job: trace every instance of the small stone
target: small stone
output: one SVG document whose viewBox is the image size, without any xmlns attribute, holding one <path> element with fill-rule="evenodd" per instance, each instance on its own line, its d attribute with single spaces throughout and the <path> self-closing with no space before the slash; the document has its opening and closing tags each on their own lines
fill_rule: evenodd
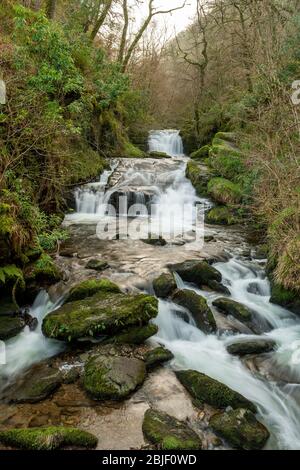
<svg viewBox="0 0 300 470">
<path fill-rule="evenodd" d="M 144 355 L 144 359 L 146 364 L 147 369 L 150 369 L 160 365 L 165 362 L 167 362 L 173 359 L 174 357 L 173 353 L 167 349 L 163 347 L 158 347 L 152 350 L 151 350 Z"/>
<path fill-rule="evenodd" d="M 106 261 L 94 259 L 90 259 L 92 260 L 89 260 L 86 266 L 86 269 L 89 269 L 94 270 L 100 272 L 108 268 L 109 266 L 109 265 Z"/>
</svg>

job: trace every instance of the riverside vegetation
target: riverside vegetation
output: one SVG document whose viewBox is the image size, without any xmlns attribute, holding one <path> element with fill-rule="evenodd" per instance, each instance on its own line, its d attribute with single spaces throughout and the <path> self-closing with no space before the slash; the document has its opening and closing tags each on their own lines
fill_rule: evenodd
<svg viewBox="0 0 300 470">
<path fill-rule="evenodd" d="M 185 3 L 160 11 L 153 0 L 146 0 L 150 12 L 139 28 L 130 32 L 134 3 L 126 0 L 65 0 L 25 1 L 2 0 L 0 7 L 0 78 L 6 84 L 6 101 L 0 105 L 0 341 L 7 341 L 9 366 L 0 371 L 0 389 L 4 420 L 0 425 L 0 445 L 31 450 L 111 446 L 105 440 L 106 427 L 98 427 L 99 416 L 114 414 L 108 430 L 122 429 L 118 409 L 129 414 L 134 445 L 126 428 L 127 446 L 141 445 L 141 434 L 150 448 L 169 450 L 193 450 L 221 448 L 262 449 L 267 445 L 291 449 L 297 440 L 293 403 L 285 415 L 290 417 L 288 438 L 282 437 L 281 408 L 272 423 L 273 404 L 266 379 L 294 383 L 293 371 L 287 367 L 282 377 L 272 370 L 281 339 L 272 329 L 297 328 L 296 314 L 300 314 L 300 211 L 299 108 L 290 100 L 292 82 L 300 78 L 300 13 L 298 1 L 252 0 L 195 0 L 196 14 L 189 28 L 164 44 L 152 18 L 185 7 Z M 205 223 L 216 231 L 205 237 L 206 255 L 198 252 L 184 258 L 180 243 L 168 244 L 164 239 L 136 241 L 140 257 L 135 258 L 123 241 L 109 241 L 97 247 L 92 223 L 81 224 L 81 211 L 74 205 L 74 188 L 83 188 L 83 195 L 97 197 L 99 175 L 109 175 L 104 184 L 123 191 L 128 182 L 130 199 L 152 201 L 154 185 L 171 205 L 170 197 L 191 195 L 193 205 L 198 197 L 214 202 L 205 213 Z M 250 267 L 229 262 L 229 272 L 217 263 L 229 254 L 224 237 L 235 247 L 245 242 L 235 231 L 240 229 L 256 247 L 256 259 L 267 260 L 266 271 L 271 284 L 271 302 L 289 310 L 278 310 L 275 320 L 259 309 L 243 304 L 241 299 L 231 299 L 237 274 L 249 276 Z M 27 348 L 31 332 L 36 349 L 28 364 L 15 356 L 19 337 Z M 264 273 L 255 267 L 256 281 L 244 288 L 266 300 Z M 158 148 L 147 150 L 147 137 L 151 128 L 180 127 L 182 135 L 151 133 L 149 144 L 159 138 Z M 210 347 L 217 351 L 216 366 L 212 373 L 206 373 L 211 357 L 206 355 Z M 180 344 L 193 344 L 195 357 L 188 363 Z M 174 361 L 176 372 L 164 378 L 162 365 Z M 281 406 L 283 394 L 279 384 L 272 390 Z M 166 144 L 159 139 L 174 137 L 176 151 Z M 215 380 L 219 365 L 229 377 Z M 235 373 L 241 382 L 242 393 L 236 391 Z M 247 368 L 257 371 L 258 379 L 245 372 Z M 182 139 L 189 159 L 181 155 Z M 46 295 L 39 313 L 40 295 Z M 143 182 L 135 188 L 135 177 Z M 166 405 L 174 391 L 174 402 Z M 130 396 L 140 393 L 136 403 Z M 243 257 L 251 262 L 250 251 Z M 143 185 L 150 180 L 148 193 Z M 182 361 L 176 364 L 178 350 Z M 250 50 L 251 41 L 259 46 Z M 118 406 L 106 405 L 117 400 Z M 142 261 L 146 263 L 141 277 Z M 147 340 L 156 341 L 154 348 Z M 110 439 L 118 441 L 118 433 Z"/>
</svg>

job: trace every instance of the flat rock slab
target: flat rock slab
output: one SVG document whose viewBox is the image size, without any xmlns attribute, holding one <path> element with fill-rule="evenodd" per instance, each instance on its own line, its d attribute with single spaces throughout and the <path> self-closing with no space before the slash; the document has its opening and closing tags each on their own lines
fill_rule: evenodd
<svg viewBox="0 0 300 470">
<path fill-rule="evenodd" d="M 142 294 L 138 295 L 128 295 L 124 294 L 100 292 L 92 297 L 82 300 L 67 303 L 57 310 L 47 315 L 44 320 L 42 325 L 43 333 L 48 337 L 65 341 L 74 341 L 83 338 L 118 334 L 128 328 L 149 323 L 150 319 L 156 317 L 158 310 L 158 302 L 154 297 Z"/>
<path fill-rule="evenodd" d="M 51 368 L 44 364 L 35 366 L 30 369 L 16 386 L 9 387 L 14 390 L 10 393 L 8 398 L 10 402 L 19 403 L 36 403 L 44 400 L 55 392 L 60 386 L 62 382 L 62 377 L 58 369 Z"/>
</svg>

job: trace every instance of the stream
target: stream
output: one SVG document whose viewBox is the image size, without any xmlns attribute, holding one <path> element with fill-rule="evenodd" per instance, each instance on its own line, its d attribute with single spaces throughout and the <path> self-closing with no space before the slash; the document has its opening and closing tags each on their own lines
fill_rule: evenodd
<svg viewBox="0 0 300 470">
<path fill-rule="evenodd" d="M 152 280 L 164 271 L 169 264 L 197 258 L 202 259 L 215 259 L 213 265 L 222 275 L 222 282 L 230 289 L 231 298 L 242 303 L 255 312 L 260 331 L 258 335 L 253 335 L 234 319 L 219 314 L 211 303 L 222 294 L 200 290 L 176 276 L 178 287 L 192 290 L 205 297 L 216 316 L 219 333 L 207 335 L 197 328 L 191 317 L 178 314 L 178 306 L 169 301 L 159 300 L 159 315 L 155 321 L 160 329 L 151 342 L 163 344 L 174 353 L 174 359 L 169 366 L 173 369 L 194 369 L 209 375 L 239 392 L 257 405 L 259 419 L 266 424 L 271 434 L 266 448 L 273 449 L 300 449 L 300 329 L 300 319 L 291 312 L 270 303 L 270 285 L 265 272 L 265 260 L 255 258 L 255 249 L 247 244 L 242 228 L 207 226 L 204 233 L 215 238 L 215 242 L 203 244 L 202 237 L 197 238 L 193 230 L 196 214 L 195 207 L 199 204 L 203 212 L 213 204 L 208 200 L 199 198 L 190 182 L 185 176 L 186 158 L 183 154 L 183 145 L 178 131 L 151 131 L 149 138 L 149 150 L 168 153 L 172 159 L 126 159 L 112 162 L 111 170 L 103 173 L 99 181 L 81 187 L 75 190 L 76 211 L 65 216 L 64 226 L 69 228 L 72 241 L 76 246 L 77 258 L 61 257 L 61 265 L 70 273 L 65 288 L 83 278 L 82 260 L 97 255 L 110 261 L 110 268 L 105 274 L 127 291 L 152 291 Z M 124 238 L 110 240 L 100 239 L 95 234 L 95 228 L 109 220 L 108 205 L 113 203 L 120 217 L 119 235 L 123 230 L 123 208 L 115 205 L 116 195 L 125 196 L 135 211 L 142 205 L 147 206 L 154 205 L 155 210 L 152 214 L 152 232 L 160 231 L 162 238 L 166 238 L 170 226 L 163 221 L 171 219 L 169 214 L 176 213 L 175 232 L 165 246 L 147 244 L 141 239 L 128 240 Z M 7 342 L 7 364 L 0 368 L 1 379 L 17 374 L 34 363 L 53 356 L 63 350 L 60 343 L 46 339 L 39 328 L 35 333 L 25 329 L 20 335 Z M 242 359 L 227 352 L 226 346 L 234 340 L 243 341 L 252 337 L 272 338 L 277 344 L 274 352 L 254 357 Z M 50 298 L 46 292 L 40 293 L 31 309 L 31 314 L 39 318 L 39 326 L 43 317 L 61 304 L 63 298 L 61 290 Z M 133 218 L 139 227 L 139 232 L 148 233 L 148 218 L 139 209 Z M 194 208 L 187 217 L 180 211 L 184 204 Z"/>
</svg>

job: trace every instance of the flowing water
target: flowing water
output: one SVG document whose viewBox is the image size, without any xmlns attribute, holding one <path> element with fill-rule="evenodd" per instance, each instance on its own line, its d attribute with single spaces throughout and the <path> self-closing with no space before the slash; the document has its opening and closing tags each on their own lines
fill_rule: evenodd
<svg viewBox="0 0 300 470">
<path fill-rule="evenodd" d="M 158 130 L 150 132 L 149 141 L 149 150 L 150 152 L 154 151 L 163 152 L 171 156 L 183 156 L 184 152 L 182 140 L 180 136 L 180 131 L 176 130 Z"/>
<path fill-rule="evenodd" d="M 159 314 L 156 320 L 159 330 L 155 340 L 170 349 L 175 357 L 171 364 L 174 369 L 186 368 L 200 371 L 226 384 L 257 404 L 260 419 L 266 424 L 271 433 L 267 448 L 300 449 L 300 327 L 300 319 L 290 312 L 270 303 L 270 286 L 262 262 L 252 257 L 247 258 L 240 255 L 238 247 L 230 246 L 230 261 L 214 263 L 215 268 L 222 274 L 223 282 L 229 288 L 232 299 L 247 305 L 254 313 L 260 332 L 259 336 L 273 339 L 277 345 L 276 350 L 264 356 L 265 362 L 255 368 L 245 361 L 228 353 L 225 347 L 232 341 L 244 341 L 253 336 L 238 333 L 239 324 L 236 320 L 230 319 L 237 329 L 221 328 L 217 334 L 206 335 L 198 329 L 188 312 L 169 301 L 159 301 Z M 174 239 L 165 247 L 151 247 L 151 251 L 143 251 L 142 244 L 134 245 L 133 251 L 141 250 L 139 261 L 135 257 L 130 269 L 151 277 L 156 267 L 181 260 L 185 248 L 192 245 L 199 254 L 202 247 L 200 242 L 186 236 L 193 233 L 196 214 L 193 209 L 187 218 L 181 215 L 184 204 L 194 208 L 199 202 L 209 206 L 210 202 L 198 198 L 192 185 L 185 177 L 186 159 L 183 155 L 183 148 L 179 131 L 151 131 L 149 139 L 149 151 L 162 151 L 174 157 L 169 160 L 124 160 L 114 163 L 111 171 L 103 174 L 99 182 L 83 186 L 75 191 L 76 212 L 65 217 L 65 226 L 75 226 L 85 224 L 95 224 L 107 216 L 107 207 L 114 199 L 114 194 L 127 194 L 134 205 L 150 204 L 154 206 L 149 216 L 155 231 L 165 234 L 169 228 L 167 222 L 175 212 L 177 225 L 185 228 L 181 241 L 184 247 L 173 245 Z M 1 375 L 14 374 L 37 361 L 54 355 L 62 349 L 59 343 L 45 339 L 40 329 L 41 321 L 45 314 L 59 306 L 61 299 L 54 304 L 50 302 L 45 291 L 37 297 L 30 313 L 39 318 L 39 329 L 35 332 L 25 331 L 15 338 L 7 342 L 7 365 L 1 369 Z M 200 290 L 184 282 L 176 275 L 178 288 L 187 288 L 205 296 L 216 315 L 217 323 L 219 315 L 212 306 L 212 301 L 221 295 Z M 129 260 L 129 247 L 135 243 L 131 241 L 116 241 L 121 247 L 115 256 Z M 115 248 L 110 240 L 105 248 L 109 254 Z M 229 237 L 230 229 L 222 229 L 223 238 Z M 146 217 L 140 214 L 137 218 L 144 225 Z M 119 268 L 126 277 L 127 270 Z M 162 227 L 158 222 L 163 214 Z M 144 250 L 150 250 L 146 244 Z"/>
</svg>

